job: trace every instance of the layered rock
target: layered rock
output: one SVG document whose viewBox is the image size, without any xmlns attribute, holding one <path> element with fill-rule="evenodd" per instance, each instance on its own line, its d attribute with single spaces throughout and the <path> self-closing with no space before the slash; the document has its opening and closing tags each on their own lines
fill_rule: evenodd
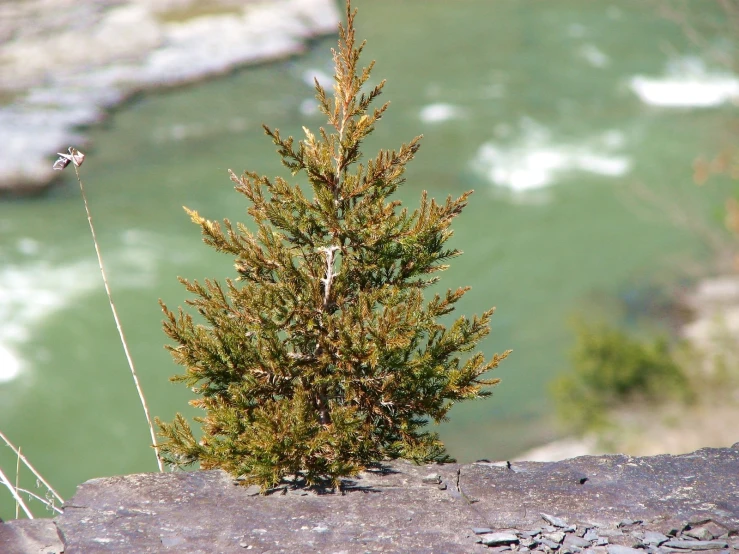
<svg viewBox="0 0 739 554">
<path fill-rule="evenodd" d="M 11 522 L 0 526 L 0 552 L 38 552 L 38 538 L 43 528 L 47 537 L 58 531 L 59 542 L 42 552 L 88 553 L 173 552 L 183 553 L 290 552 L 416 552 L 461 553 L 499 551 L 616 554 L 659 554 L 671 552 L 739 551 L 739 442 L 731 448 L 705 449 L 686 455 L 637 458 L 625 456 L 587 456 L 548 464 L 532 462 L 455 464 L 416 466 L 400 461 L 361 474 L 336 491 L 287 484 L 263 496 L 254 488 L 241 487 L 223 471 L 134 475 L 91 480 L 82 484 L 56 520 Z M 28 547 L 23 541 L 23 533 L 37 541 Z"/>
</svg>

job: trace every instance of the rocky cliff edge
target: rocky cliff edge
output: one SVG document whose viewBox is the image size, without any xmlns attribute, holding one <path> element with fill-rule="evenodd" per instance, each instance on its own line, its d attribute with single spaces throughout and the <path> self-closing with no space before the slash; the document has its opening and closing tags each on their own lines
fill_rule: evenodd
<svg viewBox="0 0 739 554">
<path fill-rule="evenodd" d="M 232 478 L 222 471 L 205 471 L 133 475 L 94 479 L 82 484 L 57 519 L 17 520 L 0 524 L 0 550 L 3 554 L 60 553 L 71 554 L 175 552 L 182 554 L 256 552 L 262 553 L 303 552 L 339 553 L 394 552 L 458 553 L 515 551 L 566 554 L 665 554 L 671 552 L 739 552 L 739 442 L 732 447 L 705 449 L 679 456 L 663 455 L 639 458 L 620 455 L 587 456 L 556 462 L 486 462 L 417 466 L 397 460 L 345 482 L 340 492 L 287 485 L 263 496 L 253 487 L 237 486 Z"/>
</svg>

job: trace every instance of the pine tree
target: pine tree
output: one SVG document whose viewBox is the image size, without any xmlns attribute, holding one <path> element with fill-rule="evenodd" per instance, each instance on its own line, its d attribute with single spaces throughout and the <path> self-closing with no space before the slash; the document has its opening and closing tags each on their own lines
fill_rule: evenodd
<svg viewBox="0 0 739 554">
<path fill-rule="evenodd" d="M 165 461 L 179 466 L 199 462 L 202 469 L 221 468 L 267 490 L 290 475 L 312 484 L 338 481 L 384 459 L 401 457 L 419 462 L 450 460 L 437 434 L 426 430 L 428 420 L 443 421 L 454 402 L 488 396 L 497 379 L 483 379 L 509 352 L 486 359 L 479 351 L 463 362 L 458 353 L 469 352 L 488 332 L 493 308 L 470 320 L 461 316 L 448 328 L 438 322 L 470 288 L 460 288 L 424 302 L 423 291 L 439 279 L 435 274 L 449 267 L 444 263 L 462 252 L 445 246 L 452 234 L 450 224 L 466 205 L 471 192 L 440 204 L 422 194 L 419 208 L 411 213 L 390 197 L 404 181 L 404 169 L 419 148 L 419 136 L 396 151 L 382 151 L 362 165 L 360 146 L 384 114 L 389 104 L 370 110 L 370 106 L 381 93 L 385 81 L 363 92 L 374 63 L 358 72 L 358 63 L 364 44 L 355 45 L 354 15 L 347 1 L 347 24 L 339 27 L 339 48 L 332 51 L 336 69 L 332 101 L 318 82 L 314 83 L 320 110 L 327 116 L 330 132 L 321 127 L 317 136 L 304 127 L 305 138 L 298 143 L 265 126 L 284 164 L 294 175 L 303 174 L 314 196 L 309 200 L 304 189 L 279 177 L 272 179 L 247 171 L 240 177 L 230 172 L 236 190 L 248 199 L 255 232 L 240 224 L 213 222 L 186 208 L 193 221 L 201 227 L 204 243 L 234 257 L 238 279 L 225 282 L 180 280 L 195 298 L 186 301 L 205 321 L 197 324 L 181 307 L 176 315 L 161 303 L 165 315 L 164 330 L 178 345 L 168 347 L 177 363 L 186 367 L 186 372 L 171 379 L 189 386 L 200 396 L 190 404 L 204 410 L 201 440 L 197 440 L 184 417 L 178 414 L 172 423 L 158 422 Z"/>
</svg>

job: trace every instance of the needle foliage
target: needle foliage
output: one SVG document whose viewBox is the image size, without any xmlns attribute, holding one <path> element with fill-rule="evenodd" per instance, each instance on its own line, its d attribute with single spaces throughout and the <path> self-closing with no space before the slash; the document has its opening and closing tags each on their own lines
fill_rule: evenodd
<svg viewBox="0 0 739 554">
<path fill-rule="evenodd" d="M 422 193 L 419 208 L 410 213 L 391 197 L 403 182 L 404 168 L 419 148 L 419 136 L 395 151 L 383 150 L 363 164 L 360 146 L 383 116 L 388 106 L 371 107 L 385 85 L 367 86 L 373 64 L 359 70 L 359 60 L 364 44 L 355 43 L 354 13 L 347 2 L 346 25 L 340 27 L 339 47 L 334 51 L 335 81 L 333 98 L 316 82 L 317 101 L 329 124 L 315 134 L 304 128 L 305 138 L 298 142 L 264 126 L 291 175 L 302 176 L 302 184 L 292 184 L 280 177 L 270 179 L 253 172 L 230 176 L 238 193 L 246 198 L 254 231 L 225 219 L 221 225 L 187 209 L 208 245 L 235 258 L 237 280 L 180 281 L 194 297 L 185 302 L 199 313 L 198 322 L 180 308 L 176 314 L 163 304 L 165 333 L 177 344 L 169 347 L 175 361 L 187 370 L 171 379 L 191 387 L 199 397 L 191 402 L 206 413 L 195 420 L 203 426 L 200 440 L 180 413 L 171 424 L 158 420 L 161 454 L 170 465 L 200 464 L 203 469 L 220 468 L 266 489 L 293 475 L 310 484 L 333 483 L 383 459 L 402 457 L 419 462 L 450 459 L 436 433 L 427 430 L 428 421 L 442 422 L 454 402 L 488 396 L 497 379 L 484 378 L 509 352 L 486 359 L 480 352 L 467 355 L 488 332 L 493 308 L 471 319 L 459 317 L 448 328 L 438 322 L 469 289 L 461 288 L 424 300 L 424 292 L 460 251 L 447 246 L 452 220 L 464 209 L 471 192 L 439 204 Z"/>
</svg>

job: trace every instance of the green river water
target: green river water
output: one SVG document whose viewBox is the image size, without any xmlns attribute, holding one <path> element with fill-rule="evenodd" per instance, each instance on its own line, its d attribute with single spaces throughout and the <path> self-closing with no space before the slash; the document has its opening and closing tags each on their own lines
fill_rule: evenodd
<svg viewBox="0 0 739 554">
<path fill-rule="evenodd" d="M 456 312 L 470 315 L 496 305 L 491 334 L 481 347 L 488 355 L 511 347 L 514 352 L 495 373 L 503 379 L 491 399 L 456 406 L 439 430 L 452 455 L 463 461 L 506 458 L 558 436 L 547 384 L 568 365 L 566 354 L 573 340 L 568 321 L 575 313 L 590 310 L 592 298 L 610 295 L 639 297 L 653 283 L 678 281 L 710 259 L 711 252 L 695 234 L 672 224 L 664 205 L 646 201 L 636 191 L 646 189 L 698 218 L 717 222 L 725 189 L 692 185 L 692 158 L 720 150 L 730 135 L 731 103 L 723 103 L 720 92 L 736 82 L 685 38 L 680 28 L 657 16 L 652 5 L 643 2 L 523 1 L 359 0 L 358 36 L 368 39 L 365 62 L 376 58 L 375 79 L 388 78 L 384 97 L 392 106 L 366 147 L 367 154 L 425 135 L 419 154 L 409 167 L 400 199 L 413 209 L 425 188 L 437 199 L 475 189 L 470 205 L 455 223 L 454 245 L 465 251 L 442 277 L 440 289 L 472 285 Z M 93 131 L 82 172 L 113 293 L 152 414 L 170 420 L 178 410 L 192 416 L 187 389 L 167 381 L 179 369 L 165 352 L 158 298 L 174 307 L 187 297 L 175 278 L 232 277 L 232 260 L 202 245 L 198 230 L 182 210 L 183 204 L 210 218 L 247 221 L 243 198 L 234 192 L 226 169 L 289 177 L 259 125 L 263 122 L 297 136 L 324 123 L 312 107 L 308 74 L 330 74 L 332 38 L 318 41 L 301 57 L 247 69 L 193 86 L 136 97 Z M 61 185 L 42 198 L 0 202 L 0 376 L 0 427 L 67 499 L 81 482 L 94 477 L 156 470 L 148 431 L 107 303 L 74 174 L 69 168 Z M 15 459 L 2 448 L 0 467 L 13 476 Z M 0 493 L 0 518 L 12 517 L 11 503 Z"/>
</svg>

